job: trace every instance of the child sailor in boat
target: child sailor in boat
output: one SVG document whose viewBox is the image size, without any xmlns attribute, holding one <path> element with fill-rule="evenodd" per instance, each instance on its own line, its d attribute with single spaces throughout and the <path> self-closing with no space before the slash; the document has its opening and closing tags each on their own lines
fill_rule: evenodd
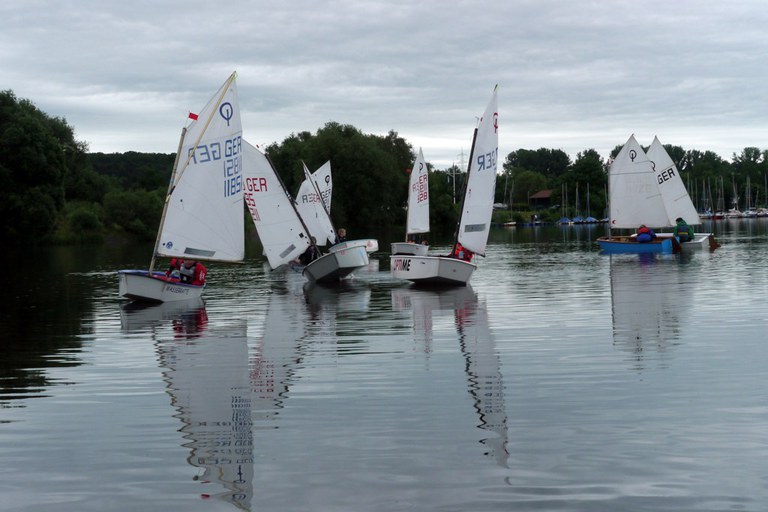
<svg viewBox="0 0 768 512">
<path fill-rule="evenodd" d="M 175 258 L 171 260 L 169 268 L 166 272 L 166 278 L 174 279 L 178 272 L 178 278 L 180 282 L 199 286 L 204 284 L 207 271 L 206 267 L 201 263 L 191 259 L 185 260 L 179 258 Z"/>
<path fill-rule="evenodd" d="M 653 230 L 652 230 L 643 224 L 638 228 L 636 240 L 640 243 L 646 243 L 652 241 L 656 236 Z"/>
<path fill-rule="evenodd" d="M 335 239 L 335 244 L 337 244 L 342 243 L 347 241 L 346 230 L 345 228 L 339 228 L 337 234 L 336 241 Z"/>
<path fill-rule="evenodd" d="M 457 242 L 452 256 L 455 258 L 460 259 L 464 261 L 471 262 L 474 255 L 471 251 L 467 249 L 461 244 Z"/>
<path fill-rule="evenodd" d="M 674 236 L 677 237 L 680 242 L 686 242 L 692 240 L 694 237 L 694 232 L 692 227 L 686 223 L 684 219 L 679 216 L 676 220 L 676 225 L 673 232 Z"/>
<path fill-rule="evenodd" d="M 320 252 L 316 244 L 316 239 L 314 236 L 310 236 L 311 243 L 307 249 L 298 257 L 296 262 L 302 265 L 307 265 L 321 256 Z"/>
</svg>

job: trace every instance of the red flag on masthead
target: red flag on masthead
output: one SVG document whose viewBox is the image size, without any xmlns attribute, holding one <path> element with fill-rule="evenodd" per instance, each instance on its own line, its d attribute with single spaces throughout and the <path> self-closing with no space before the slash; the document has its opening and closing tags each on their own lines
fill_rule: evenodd
<svg viewBox="0 0 768 512">
<path fill-rule="evenodd" d="M 193 120 L 198 120 L 199 115 L 191 112 L 189 112 L 188 117 Z"/>
</svg>

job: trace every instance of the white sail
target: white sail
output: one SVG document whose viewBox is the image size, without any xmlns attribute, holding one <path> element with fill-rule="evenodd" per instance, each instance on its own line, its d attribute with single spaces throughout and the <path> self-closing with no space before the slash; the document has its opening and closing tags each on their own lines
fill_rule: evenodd
<svg viewBox="0 0 768 512">
<path fill-rule="evenodd" d="M 429 217 L 428 169 L 421 149 L 420 148 L 410 175 L 409 186 L 406 234 L 411 234 L 426 233 L 430 231 Z"/>
<path fill-rule="evenodd" d="M 266 156 L 244 139 L 243 150 L 244 201 L 249 211 L 270 265 L 273 269 L 290 262 L 304 252 L 309 245 L 309 239 L 294 207 L 293 202 Z"/>
<path fill-rule="evenodd" d="M 676 224 L 676 219 L 682 217 L 688 224 L 695 225 L 700 224 L 700 219 L 677 168 L 673 161 L 656 136 L 653 142 L 646 153 L 648 158 L 652 162 L 656 180 L 662 197 L 667 215 L 667 225 L 672 226 Z"/>
<path fill-rule="evenodd" d="M 330 219 L 328 211 L 321 197 L 322 191 L 319 193 L 310 173 L 305 164 L 302 162 L 305 174 L 305 179 L 302 183 L 297 194 L 296 201 L 297 207 L 299 214 L 304 221 L 311 235 L 315 237 L 318 246 L 325 246 L 327 243 L 332 244 L 335 242 L 336 234 Z M 328 171 L 330 174 L 330 163 L 327 162 Z"/>
<path fill-rule="evenodd" d="M 169 191 L 165 213 L 160 228 L 156 254 L 162 256 L 227 261 L 238 261 L 244 259 L 243 188 L 241 157 L 241 120 L 234 72 L 200 113 L 185 129 L 177 159 L 178 166 L 175 171 Z"/>
<path fill-rule="evenodd" d="M 478 125 L 468 170 L 468 175 L 458 236 L 458 241 L 466 248 L 477 254 L 484 255 L 490 228 L 494 200 L 498 155 L 498 125 L 497 88 L 494 88 L 492 97 Z"/>
<path fill-rule="evenodd" d="M 652 227 L 663 227 L 668 226 L 669 222 L 663 200 L 656 181 L 656 176 L 651 162 L 632 134 L 610 167 L 609 176 L 610 218 L 610 228 L 619 228 L 636 229 L 642 224 Z"/>
<path fill-rule="evenodd" d="M 328 161 L 314 172 L 311 176 L 323 200 L 326 209 L 330 214 L 332 199 L 332 187 L 333 189 L 331 167 L 330 161 Z"/>
</svg>

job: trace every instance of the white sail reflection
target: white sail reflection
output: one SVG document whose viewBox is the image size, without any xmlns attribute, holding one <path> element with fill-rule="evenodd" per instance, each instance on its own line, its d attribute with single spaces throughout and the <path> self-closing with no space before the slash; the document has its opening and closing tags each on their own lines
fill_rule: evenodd
<svg viewBox="0 0 768 512">
<path fill-rule="evenodd" d="M 684 277 L 679 265 L 688 261 L 683 257 L 669 257 L 650 254 L 611 256 L 610 267 L 614 346 L 631 354 L 636 368 L 642 369 L 648 358 L 666 354 L 677 342 L 688 311 L 690 284 L 683 281 Z"/>
<path fill-rule="evenodd" d="M 180 332 L 169 339 L 157 340 L 158 358 L 176 416 L 182 423 L 180 430 L 186 440 L 185 445 L 190 451 L 187 461 L 201 472 L 194 478 L 205 487 L 200 494 L 202 498 L 213 498 L 227 502 L 242 510 L 250 510 L 253 491 L 253 450 L 250 383 L 248 365 L 247 326 L 244 319 L 230 325 L 208 328 L 188 336 Z"/>
<path fill-rule="evenodd" d="M 295 371 L 304 356 L 303 343 L 306 333 L 307 315 L 302 288 L 295 289 L 289 284 L 287 289 L 275 289 L 269 298 L 264 325 L 263 334 L 256 341 L 250 364 L 251 385 L 253 401 L 252 410 L 257 429 L 263 427 L 270 428 L 268 424 L 262 423 L 274 420 L 286 399 L 290 384 L 295 377 Z M 307 282 L 302 279 L 302 284 Z"/>
<path fill-rule="evenodd" d="M 434 317 L 452 314 L 461 352 L 466 361 L 465 368 L 468 379 L 468 390 L 474 401 L 474 407 L 480 421 L 478 427 L 493 434 L 480 441 L 486 448 L 484 454 L 494 459 L 498 466 L 507 467 L 508 454 L 507 447 L 508 438 L 507 417 L 505 405 L 503 377 L 500 368 L 500 361 L 489 325 L 487 308 L 484 302 L 479 302 L 470 286 L 440 290 L 425 290 L 414 288 L 392 289 L 392 304 L 395 311 L 412 310 L 415 340 L 426 354 L 432 352 Z"/>
</svg>

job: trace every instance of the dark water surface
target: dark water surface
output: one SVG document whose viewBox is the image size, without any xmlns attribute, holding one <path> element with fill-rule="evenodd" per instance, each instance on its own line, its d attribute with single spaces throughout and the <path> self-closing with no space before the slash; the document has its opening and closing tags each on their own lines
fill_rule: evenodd
<svg viewBox="0 0 768 512">
<path fill-rule="evenodd" d="M 424 291 L 390 278 L 386 253 L 340 288 L 309 286 L 301 275 L 267 273 L 259 256 L 242 265 L 213 264 L 203 302 L 141 308 L 118 301 L 116 269 L 146 267 L 149 248 L 46 248 L 5 255 L 0 333 L 3 351 L 0 367 L 0 511 L 201 511 L 224 510 L 283 511 L 768 511 L 768 218 L 709 224 L 724 246 L 716 252 L 652 257 L 599 255 L 593 242 L 603 228 L 521 228 L 493 231 L 489 252 L 466 290 Z"/>
</svg>

